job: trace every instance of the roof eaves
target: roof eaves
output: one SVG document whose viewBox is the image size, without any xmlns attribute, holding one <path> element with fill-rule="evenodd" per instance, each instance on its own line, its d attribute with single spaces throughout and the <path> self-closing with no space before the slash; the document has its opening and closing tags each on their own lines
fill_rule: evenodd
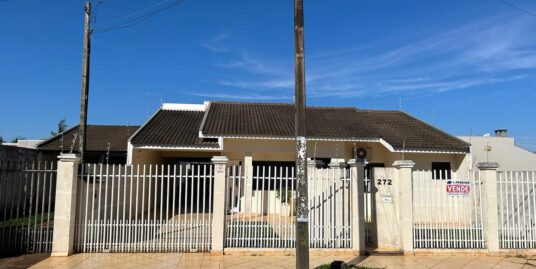
<svg viewBox="0 0 536 269">
<path fill-rule="evenodd" d="M 435 149 L 427 148 L 429 149 L 419 148 L 404 148 L 406 149 L 400 148 L 395 148 L 393 152 L 402 153 L 429 153 L 450 154 L 465 154 L 470 153 L 468 149 L 464 150 L 460 149 L 449 149 L 445 148 L 439 149 Z"/>
<path fill-rule="evenodd" d="M 271 140 L 295 140 L 295 136 L 270 136 L 262 135 L 264 136 L 254 135 L 205 135 L 204 138 L 219 138 L 242 139 L 248 139 Z M 367 138 L 363 137 L 362 138 L 352 137 L 327 137 L 311 136 L 307 136 L 305 139 L 315 141 L 331 141 L 362 142 L 380 142 L 383 140 L 380 138 L 375 138 L 371 137 Z"/>
<path fill-rule="evenodd" d="M 137 145 L 139 146 L 133 145 L 134 150 L 135 149 L 148 149 L 169 150 L 195 150 L 214 151 L 218 151 L 223 150 L 223 148 L 219 143 L 218 145 L 214 147 L 200 146 L 196 146 L 192 145 L 188 146 L 184 145 L 182 146 L 158 145 Z"/>
</svg>

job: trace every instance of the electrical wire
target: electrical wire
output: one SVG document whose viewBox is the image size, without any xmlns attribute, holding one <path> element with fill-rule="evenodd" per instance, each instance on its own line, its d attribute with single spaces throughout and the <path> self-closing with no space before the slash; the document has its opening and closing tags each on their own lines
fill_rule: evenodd
<svg viewBox="0 0 536 269">
<path fill-rule="evenodd" d="M 98 33 L 102 33 L 111 31 L 119 29 L 124 29 L 135 25 L 143 21 L 148 19 L 153 16 L 168 9 L 172 8 L 184 2 L 186 0 L 174 0 L 170 1 L 166 0 L 147 8 L 133 14 L 129 15 L 117 20 L 119 22 L 115 24 L 101 28 L 94 29 L 93 32 Z M 144 11 L 146 13 L 139 14 Z"/>
<path fill-rule="evenodd" d="M 528 10 L 522 8 L 509 2 L 505 0 L 502 0 L 500 1 L 507 5 L 520 11 L 532 16 L 536 17 L 536 13 L 534 13 Z"/>
<path fill-rule="evenodd" d="M 105 2 L 105 0 L 102 0 L 98 1 L 95 5 L 95 7 L 93 11 L 92 12 L 92 17 L 91 22 L 92 20 L 94 26 L 95 25 L 97 24 L 97 19 L 98 9 L 100 5 L 101 4 Z"/>
</svg>

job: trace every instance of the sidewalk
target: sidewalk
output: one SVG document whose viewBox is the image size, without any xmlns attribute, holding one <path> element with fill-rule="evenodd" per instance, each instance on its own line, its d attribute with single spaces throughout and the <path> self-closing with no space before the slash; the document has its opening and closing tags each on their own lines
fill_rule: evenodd
<svg viewBox="0 0 536 269">
<path fill-rule="evenodd" d="M 124 268 L 146 269 L 182 268 L 186 269 L 195 268 L 226 268 L 235 269 L 258 268 L 294 268 L 295 256 L 213 256 L 201 253 L 146 253 L 142 254 L 122 253 L 100 254 L 79 254 L 68 257 L 51 257 L 30 268 L 37 269 L 60 268 L 64 269 L 71 268 L 83 269 L 90 268 L 104 268 L 108 269 L 115 268 L 119 269 Z M 497 257 L 446 256 L 381 256 L 357 257 L 335 257 L 313 256 L 310 263 L 312 268 L 336 260 L 355 263 L 367 268 L 436 268 L 441 269 L 468 268 L 472 269 L 495 268 L 513 269 L 520 268 L 536 268 L 536 257 L 529 258 Z"/>
</svg>

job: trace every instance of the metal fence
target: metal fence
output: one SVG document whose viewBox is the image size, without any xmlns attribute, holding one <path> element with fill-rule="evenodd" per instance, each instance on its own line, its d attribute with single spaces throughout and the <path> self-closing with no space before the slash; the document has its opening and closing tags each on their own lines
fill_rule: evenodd
<svg viewBox="0 0 536 269">
<path fill-rule="evenodd" d="M 364 208 L 365 230 L 365 242 L 368 244 L 374 244 L 375 223 L 376 223 L 374 218 L 375 210 L 374 200 L 373 185 L 369 176 L 369 171 L 365 169 L 364 188 L 364 192 L 363 196 L 364 202 Z"/>
<path fill-rule="evenodd" d="M 482 198 L 483 194 L 482 182 L 478 174 L 475 175 L 471 173 L 464 174 L 453 171 L 413 171 L 413 204 L 414 226 L 414 248 L 463 249 L 478 249 L 485 248 Z"/>
<path fill-rule="evenodd" d="M 184 252 L 209 251 L 211 247 L 211 236 L 213 181 L 213 166 L 209 164 L 175 165 L 114 165 L 88 164 L 83 166 L 80 174 L 78 204 L 76 249 L 80 252 Z"/>
<path fill-rule="evenodd" d="M 310 246 L 313 248 L 351 248 L 352 244 L 351 239 L 351 208 L 356 209 L 351 204 L 351 169 L 345 168 L 328 168 L 324 169 L 310 168 L 308 172 L 309 183 L 309 203 L 310 215 L 309 228 Z"/>
<path fill-rule="evenodd" d="M 506 171 L 504 172 L 498 172 L 498 195 L 499 217 L 499 233 L 500 247 L 507 249 L 519 249 L 536 248 L 536 172 L 518 172 Z"/>
<path fill-rule="evenodd" d="M 31 162 L 33 163 L 5 161 L 0 163 L 0 256 L 14 255 L 29 252 L 50 252 L 52 245 L 54 210 L 56 185 L 56 162 Z"/>
<path fill-rule="evenodd" d="M 252 166 L 253 171 L 248 171 L 241 166 L 229 166 L 228 170 L 227 195 L 226 238 L 225 242 L 226 247 L 253 248 L 293 248 L 295 244 L 295 222 L 296 218 L 295 189 L 296 183 L 294 167 L 268 166 Z M 319 169 L 309 167 L 308 174 L 309 202 L 309 221 L 310 247 L 315 248 L 351 248 L 350 183 L 349 169 L 343 168 Z"/>
</svg>

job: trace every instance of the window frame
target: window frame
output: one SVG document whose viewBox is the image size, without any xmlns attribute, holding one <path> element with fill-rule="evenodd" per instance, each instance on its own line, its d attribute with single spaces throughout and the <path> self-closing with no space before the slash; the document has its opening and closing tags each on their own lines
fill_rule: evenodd
<svg viewBox="0 0 536 269">
<path fill-rule="evenodd" d="M 432 180 L 448 180 L 452 179 L 452 166 L 450 162 L 432 162 L 431 164 Z"/>
</svg>

